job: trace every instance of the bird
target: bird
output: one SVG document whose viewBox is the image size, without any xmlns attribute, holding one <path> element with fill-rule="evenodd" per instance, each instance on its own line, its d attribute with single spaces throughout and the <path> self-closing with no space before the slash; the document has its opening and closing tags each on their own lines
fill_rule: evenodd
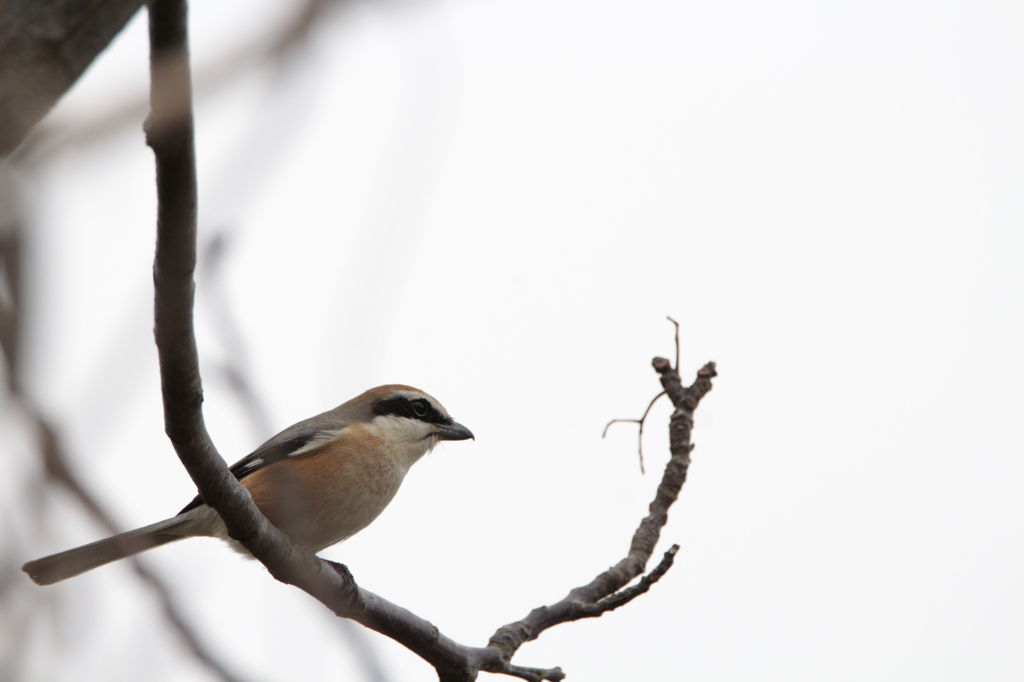
<svg viewBox="0 0 1024 682">
<path fill-rule="evenodd" d="M 393 499 L 410 467 L 440 442 L 474 439 L 472 431 L 452 419 L 439 401 L 422 391 L 406 385 L 394 384 L 375 387 L 333 409 L 287 427 L 229 468 L 231 473 L 247 489 L 260 511 L 293 541 L 315 553 L 351 537 L 374 521 Z M 50 585 L 101 566 L 165 544 L 192 537 L 214 537 L 226 541 L 234 550 L 249 556 L 241 544 L 229 537 L 220 515 L 197 496 L 176 515 L 159 522 L 26 563 L 22 568 L 37 585 Z"/>
</svg>

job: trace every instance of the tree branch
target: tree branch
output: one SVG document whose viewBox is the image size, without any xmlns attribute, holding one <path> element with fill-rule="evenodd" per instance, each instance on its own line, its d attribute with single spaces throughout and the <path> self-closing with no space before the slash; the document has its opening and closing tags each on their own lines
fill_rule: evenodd
<svg viewBox="0 0 1024 682">
<path fill-rule="evenodd" d="M 142 0 L 83 0 L 76 2 L 22 1 L 0 3 L 0 156 L 8 154 L 18 146 L 32 128 L 70 87 L 142 5 Z"/>
<path fill-rule="evenodd" d="M 263 68 L 280 68 L 281 63 L 305 46 L 314 29 L 334 6 L 343 4 L 344 0 L 303 0 L 290 19 L 269 36 L 259 35 L 197 71 L 195 79 L 197 90 L 211 94 L 234 82 L 247 70 Z M 144 95 L 133 94 L 123 101 L 116 103 L 109 109 L 89 118 L 76 120 L 73 125 L 43 122 L 34 128 L 17 150 L 20 161 L 38 164 L 55 152 L 74 145 L 94 144 L 122 131 L 125 127 L 136 125 L 146 114 L 149 105 Z"/>
<path fill-rule="evenodd" d="M 156 595 L 166 618 L 196 659 L 224 682 L 241 682 L 241 678 L 229 671 L 205 645 L 188 623 L 166 584 L 145 566 L 138 557 L 131 557 L 129 561 L 136 574 Z M 69 470 L 57 433 L 52 426 L 39 412 L 30 410 L 42 437 L 42 452 L 47 474 L 65 487 L 89 513 L 98 522 L 113 536 L 122 531 L 110 516 Z"/>
<path fill-rule="evenodd" d="M 201 413 L 202 391 L 192 317 L 196 247 L 196 186 L 190 78 L 188 68 L 186 6 L 184 0 L 153 0 L 150 11 L 152 110 L 146 126 L 147 140 L 156 157 L 158 202 L 157 251 L 154 269 L 156 295 L 155 331 L 160 367 L 166 433 L 206 503 L 220 513 L 231 536 L 245 546 L 278 580 L 298 586 L 339 614 L 355 620 L 404 644 L 447 675 L 466 671 L 470 650 L 441 635 L 433 625 L 380 597 L 357 587 L 346 567 L 323 560 L 293 544 L 259 512 L 246 490 L 235 480 L 210 439 Z"/>
<path fill-rule="evenodd" d="M 662 396 L 666 395 L 666 391 L 662 391 L 651 400 L 640 419 L 613 419 L 608 422 L 602 434 L 602 439 L 605 438 L 610 426 L 615 423 L 634 423 L 638 424 L 638 454 L 641 473 L 645 473 L 643 460 L 642 443 L 643 432 L 647 417 L 654 405 Z"/>
<path fill-rule="evenodd" d="M 69 466 L 58 432 L 51 419 L 32 403 L 20 380 L 22 365 L 17 343 L 20 338 L 26 300 L 22 295 L 21 264 L 23 255 L 22 234 L 27 228 L 20 215 L 10 217 L 10 225 L 0 225 L 0 276 L 7 281 L 0 281 L 0 286 L 9 289 L 9 299 L 0 293 L 0 347 L 7 362 L 9 386 L 12 396 L 18 401 L 27 417 L 33 421 L 41 439 L 39 451 L 47 477 L 61 485 L 72 495 L 91 517 L 113 535 L 122 531 L 94 495 L 89 492 Z M 204 644 L 188 623 L 167 586 L 136 557 L 131 557 L 129 561 L 137 575 L 154 591 L 167 619 L 194 657 L 224 682 L 239 682 L 240 678 L 230 672 Z M 1 196 L 6 188 L 0 187 Z"/>
<path fill-rule="evenodd" d="M 509 660 L 522 644 L 537 638 L 543 631 L 555 625 L 584 617 L 597 616 L 630 600 L 643 592 L 671 566 L 675 551 L 671 548 L 659 566 L 637 586 L 616 595 L 616 591 L 643 573 L 658 541 L 661 529 L 667 521 L 669 507 L 674 503 L 685 480 L 690 462 L 689 454 L 693 447 L 690 441 L 693 411 L 702 396 L 711 389 L 710 378 L 715 376 L 714 363 L 709 363 L 699 371 L 697 381 L 690 388 L 683 388 L 678 372 L 667 359 L 655 358 L 652 364 L 661 376 L 661 382 L 676 408 L 670 420 L 670 449 L 672 456 L 667 465 L 648 515 L 642 520 L 633 537 L 627 557 L 597 577 L 589 584 L 575 589 L 556 604 L 535 609 L 524 619 L 502 627 L 492 637 L 488 645 L 497 649 L 503 660 Z M 601 608 L 603 599 L 610 608 Z"/>
<path fill-rule="evenodd" d="M 147 125 L 147 139 L 157 159 L 158 235 L 154 276 L 156 291 L 155 317 L 166 433 L 205 501 L 221 515 L 230 535 L 266 566 L 275 579 L 301 588 L 331 609 L 403 644 L 434 667 L 442 682 L 474 681 L 479 671 L 502 673 L 534 681 L 563 679 L 561 669 L 523 668 L 509 661 L 519 646 L 552 625 L 610 610 L 642 593 L 668 569 L 675 551 L 671 549 L 657 569 L 633 588 L 615 593 L 642 573 L 687 473 L 690 430 L 669 429 L 673 439 L 685 434 L 685 441 L 673 442 L 673 454 L 649 513 L 636 532 L 627 557 L 586 586 L 575 589 L 555 606 L 536 609 L 525 619 L 499 629 L 485 648 L 466 647 L 443 635 L 430 622 L 358 586 L 345 566 L 323 560 L 298 546 L 263 517 L 245 489 L 231 474 L 208 436 L 202 416 L 202 392 L 192 317 L 196 255 L 196 187 L 187 46 L 186 7 L 184 0 L 153 0 L 150 11 L 152 75 L 152 110 Z M 677 407 L 673 425 L 682 411 L 666 378 L 672 374 L 681 388 L 677 373 L 661 370 L 663 385 Z"/>
</svg>

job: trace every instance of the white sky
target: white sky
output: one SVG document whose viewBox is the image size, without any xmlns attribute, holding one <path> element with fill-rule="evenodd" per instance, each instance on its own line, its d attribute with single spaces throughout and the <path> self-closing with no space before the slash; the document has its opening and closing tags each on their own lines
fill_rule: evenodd
<svg viewBox="0 0 1024 682">
<path fill-rule="evenodd" d="M 676 565 L 648 595 L 599 620 L 559 626 L 519 651 L 519 665 L 562 666 L 572 680 L 1020 680 L 1024 672 L 1024 453 L 1020 444 L 1024 148 L 1024 7 L 1018 3 L 460 2 L 358 4 L 334 15 L 270 97 L 267 74 L 252 74 L 197 101 L 201 220 L 205 237 L 225 226 L 231 240 L 224 280 L 254 378 L 277 430 L 383 382 L 410 383 L 436 395 L 478 440 L 445 445 L 417 466 L 394 503 L 368 531 L 324 554 L 349 565 L 360 584 L 420 614 L 462 643 L 482 646 L 497 627 L 559 598 L 622 557 L 666 461 L 667 407 L 653 410 L 645 444 L 649 474 L 638 474 L 633 427 L 621 424 L 599 439 L 609 418 L 638 416 L 659 388 L 649 359 L 672 353 L 670 315 L 681 321 L 683 377 L 713 358 L 722 374 L 696 414 L 694 463 L 661 545 L 682 544 Z M 46 410 L 64 424 L 78 468 L 128 527 L 175 513 L 195 491 L 163 436 L 150 317 L 154 198 L 151 155 L 137 126 L 106 144 L 59 154 L 33 192 L 37 218 L 30 388 Z M 253 680 L 356 679 L 350 654 L 327 610 L 211 541 L 189 541 L 145 557 L 183 598 L 189 615 L 229 663 Z M 113 566 L 50 589 L 64 600 L 60 627 L 34 634 L 30 680 L 149 680 L 159 660 L 166 680 L 208 680 L 180 651 L 130 571 Z M 141 14 L 56 110 L 51 120 L 72 124 L 147 86 L 146 17 Z M 207 385 L 207 422 L 224 456 L 234 462 L 259 443 L 216 368 L 227 350 L 200 278 L 199 340 Z M 277 4 L 222 0 L 193 7 L 193 59 L 200 66 L 282 20 Z M 395 681 L 432 679 L 431 669 L 392 641 L 369 635 Z M 96 539 L 101 531 L 78 520 L 38 541 L 37 555 Z"/>
</svg>

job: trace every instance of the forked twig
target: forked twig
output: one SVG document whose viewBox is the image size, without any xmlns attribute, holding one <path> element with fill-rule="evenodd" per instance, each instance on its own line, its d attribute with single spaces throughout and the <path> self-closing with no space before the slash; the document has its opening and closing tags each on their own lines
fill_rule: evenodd
<svg viewBox="0 0 1024 682">
<path fill-rule="evenodd" d="M 26 315 L 28 299 L 23 294 L 23 233 L 26 229 L 25 223 L 19 219 L 6 233 L 0 228 L 0 278 L 5 278 L 0 287 L 6 285 L 7 296 L 0 294 L 0 347 L 7 366 L 8 387 L 14 400 L 18 403 L 39 434 L 39 453 L 48 479 L 62 485 L 88 514 L 112 535 L 122 530 L 109 512 L 74 472 L 54 422 L 31 399 L 21 379 L 24 369 L 18 343 L 22 332 L 21 324 Z M 215 650 L 207 646 L 196 630 L 190 625 L 182 608 L 166 584 L 136 557 L 132 557 L 129 561 L 136 574 L 154 592 L 166 619 L 182 640 L 189 652 L 216 677 L 226 682 L 240 682 L 244 679 L 232 672 L 219 658 Z"/>
<path fill-rule="evenodd" d="M 642 438 L 645 421 L 651 409 L 657 400 L 667 393 L 663 390 L 651 400 L 643 415 L 640 419 L 614 419 L 608 422 L 603 432 L 601 437 L 605 438 L 609 427 L 614 423 L 620 422 L 635 423 L 639 424 L 638 435 L 638 451 L 641 474 L 645 474 L 642 446 Z"/>
<path fill-rule="evenodd" d="M 711 361 L 698 371 L 697 378 L 692 385 L 685 387 L 668 359 L 658 357 L 651 362 L 675 408 L 670 420 L 669 435 L 671 458 L 666 466 L 655 497 L 650 506 L 648 516 L 643 519 L 633 536 L 628 555 L 617 564 L 598 576 L 588 584 L 574 589 L 559 602 L 534 609 L 523 619 L 500 628 L 492 637 L 487 648 L 496 650 L 504 661 L 509 661 L 522 644 L 537 638 L 543 631 L 555 625 L 587 617 L 595 617 L 624 604 L 644 592 L 666 572 L 671 565 L 677 548 L 671 548 L 656 568 L 631 587 L 626 587 L 632 580 L 643 575 L 646 564 L 659 540 L 661 530 L 667 521 L 669 509 L 675 501 L 686 479 L 693 444 L 690 439 L 693 423 L 693 413 L 700 401 L 712 388 L 711 379 L 716 375 L 715 364 Z"/>
<path fill-rule="evenodd" d="M 642 439 L 645 421 L 650 411 L 659 398 L 666 395 L 666 391 L 662 391 L 652 399 L 647 408 L 640 419 L 612 419 L 606 425 L 601 437 L 605 438 L 609 427 L 613 424 L 618 422 L 635 423 L 639 425 L 638 432 L 638 456 L 641 473 L 645 475 L 645 471 L 642 448 Z M 679 323 L 670 316 L 666 317 L 675 327 L 675 361 L 674 369 L 678 372 L 680 356 L 679 329 Z"/>
</svg>

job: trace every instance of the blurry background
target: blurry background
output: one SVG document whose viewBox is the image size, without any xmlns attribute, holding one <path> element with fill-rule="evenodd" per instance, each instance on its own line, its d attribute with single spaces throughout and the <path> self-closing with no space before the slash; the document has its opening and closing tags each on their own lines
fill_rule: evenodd
<svg viewBox="0 0 1024 682">
<path fill-rule="evenodd" d="M 696 414 L 694 464 L 661 544 L 681 543 L 676 565 L 646 596 L 598 620 L 559 626 L 518 652 L 519 665 L 562 666 L 572 680 L 1020 680 L 1024 672 L 1024 449 L 1021 445 L 1024 174 L 1024 6 L 1013 2 L 706 3 L 465 0 L 316 4 L 221 0 L 192 6 L 202 248 L 196 313 L 209 428 L 223 455 L 234 462 L 279 429 L 387 381 L 413 384 L 437 396 L 478 440 L 442 446 L 414 469 L 394 503 L 368 531 L 323 553 L 348 565 L 360 584 L 425 617 L 458 642 L 482 646 L 497 627 L 559 598 L 623 557 L 667 461 L 667 402 L 655 407 L 645 432 L 646 477 L 639 474 L 633 425 L 603 426 L 612 417 L 638 417 L 659 388 L 649 359 L 673 353 L 670 314 L 682 323 L 682 376 L 715 359 L 721 376 Z M 7 680 L 215 680 L 168 625 L 153 592 L 123 563 L 44 589 L 30 585 L 20 563 L 107 535 L 63 487 L 47 483 L 29 403 L 57 428 L 70 468 L 124 529 L 165 518 L 190 500 L 195 490 L 163 434 L 151 314 L 155 205 L 153 162 L 141 129 L 149 86 L 146 13 L 141 12 L 2 170 L 5 235 L 21 228 L 21 398 L 4 395 L 0 423 L 0 678 Z M 391 640 L 337 621 L 323 606 L 210 540 L 192 540 L 147 553 L 141 562 L 164 581 L 189 624 L 229 670 L 244 681 L 434 679 L 432 668 Z M 317 7 L 307 32 L 268 51 L 307 8 Z M 10 302 L 16 289 L 8 266 L 0 292 Z"/>
</svg>

